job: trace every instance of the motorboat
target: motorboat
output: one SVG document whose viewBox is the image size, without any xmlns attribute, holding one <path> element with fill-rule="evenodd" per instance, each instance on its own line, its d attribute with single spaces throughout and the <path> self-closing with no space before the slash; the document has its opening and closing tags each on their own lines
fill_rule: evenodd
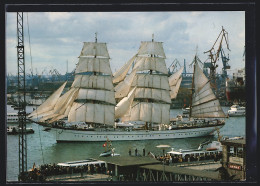
<svg viewBox="0 0 260 186">
<path fill-rule="evenodd" d="M 197 149 L 191 149 L 183 150 L 185 149 L 174 150 L 174 148 L 172 148 L 172 150 L 166 153 L 172 157 L 177 158 L 181 158 L 181 159 L 189 161 L 189 160 L 186 159 L 189 158 L 193 157 L 196 159 L 200 158 L 201 160 L 204 159 L 210 159 L 215 157 L 213 156 L 220 156 L 222 152 L 222 144 L 218 141 L 206 141 L 208 142 L 201 143 Z"/>
<path fill-rule="evenodd" d="M 22 132 L 21 128 L 17 126 L 8 126 L 7 129 L 7 134 L 14 134 L 12 135 L 17 134 L 21 134 Z M 25 128 L 27 129 L 23 132 L 26 134 L 30 134 L 35 132 L 34 131 L 32 128 Z"/>
<path fill-rule="evenodd" d="M 245 107 L 242 106 L 242 107 L 238 105 L 232 105 L 230 108 L 230 110 L 228 110 L 228 115 L 230 116 L 234 116 L 232 117 L 237 116 L 245 116 L 245 110 L 246 112 Z"/>
<path fill-rule="evenodd" d="M 189 114 L 190 112 L 190 107 L 185 107 L 187 108 L 182 108 L 183 114 Z"/>
</svg>

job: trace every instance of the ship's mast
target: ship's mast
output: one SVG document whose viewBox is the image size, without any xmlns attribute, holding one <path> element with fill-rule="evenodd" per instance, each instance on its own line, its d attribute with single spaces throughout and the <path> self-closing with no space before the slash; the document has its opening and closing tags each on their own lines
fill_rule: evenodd
<svg viewBox="0 0 260 186">
<path fill-rule="evenodd" d="M 190 109 L 189 114 L 189 118 L 191 118 L 192 106 L 192 99 L 194 88 L 194 78 L 195 66 L 197 62 L 197 52 L 194 59 L 194 63 L 193 67 L 194 67 L 193 71 L 192 82 L 192 86 L 190 98 L 190 107 L 189 105 Z"/>
</svg>

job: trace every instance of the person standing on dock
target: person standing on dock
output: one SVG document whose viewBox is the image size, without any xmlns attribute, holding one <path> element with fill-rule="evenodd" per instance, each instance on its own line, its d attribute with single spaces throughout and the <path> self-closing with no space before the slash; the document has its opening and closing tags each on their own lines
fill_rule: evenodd
<svg viewBox="0 0 260 186">
<path fill-rule="evenodd" d="M 137 156 L 137 147 L 135 150 L 135 156 Z"/>
<path fill-rule="evenodd" d="M 145 147 L 143 150 L 143 156 L 145 156 Z"/>
<path fill-rule="evenodd" d="M 131 156 L 131 149 L 129 147 L 129 156 Z"/>
</svg>

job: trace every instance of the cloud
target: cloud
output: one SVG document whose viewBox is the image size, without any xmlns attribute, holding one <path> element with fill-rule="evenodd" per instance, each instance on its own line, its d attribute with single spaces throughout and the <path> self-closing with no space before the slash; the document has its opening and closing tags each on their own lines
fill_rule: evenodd
<svg viewBox="0 0 260 186">
<path fill-rule="evenodd" d="M 228 11 L 219 12 L 215 11 L 211 12 L 191 12 L 35 12 L 25 13 L 24 22 L 24 33 L 26 53 L 26 63 L 30 63 L 29 48 L 29 42 L 28 25 L 30 30 L 30 37 L 33 66 L 44 70 L 44 61 L 47 66 L 51 66 L 58 69 L 61 73 L 65 73 L 64 64 L 68 59 L 70 71 L 74 69 L 84 41 L 95 41 L 95 32 L 98 32 L 98 41 L 107 43 L 108 48 L 111 58 L 110 62 L 112 71 L 119 68 L 133 56 L 138 50 L 141 41 L 150 41 L 153 33 L 156 41 L 162 41 L 165 52 L 167 65 L 171 63 L 177 57 L 182 65 L 185 58 L 188 65 L 192 60 L 196 51 L 197 44 L 200 50 L 198 50 L 201 61 L 205 61 L 208 56 L 202 52 L 209 50 L 212 46 L 223 26 L 228 32 L 231 51 L 230 54 L 230 64 L 232 68 L 243 64 L 236 61 L 240 61 L 245 43 L 245 13 Z M 6 32 L 7 71 L 16 73 L 16 13 L 7 13 Z M 27 24 L 27 14 L 29 22 Z"/>
<path fill-rule="evenodd" d="M 202 14 L 202 12 L 191 12 L 191 15 L 194 16 L 198 16 Z"/>
<path fill-rule="evenodd" d="M 48 19 L 52 22 L 62 21 L 70 19 L 72 17 L 72 13 L 66 12 L 48 12 L 46 13 L 45 13 Z"/>
</svg>

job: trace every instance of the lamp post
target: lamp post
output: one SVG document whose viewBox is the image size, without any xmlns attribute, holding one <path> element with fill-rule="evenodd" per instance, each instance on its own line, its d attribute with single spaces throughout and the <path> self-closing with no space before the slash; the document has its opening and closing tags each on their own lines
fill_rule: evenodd
<svg viewBox="0 0 260 186">
<path fill-rule="evenodd" d="M 165 173 L 165 160 L 164 155 L 165 149 L 171 147 L 168 145 L 159 145 L 155 147 L 163 149 L 163 181 L 165 181 L 165 176 L 166 178 Z"/>
</svg>

